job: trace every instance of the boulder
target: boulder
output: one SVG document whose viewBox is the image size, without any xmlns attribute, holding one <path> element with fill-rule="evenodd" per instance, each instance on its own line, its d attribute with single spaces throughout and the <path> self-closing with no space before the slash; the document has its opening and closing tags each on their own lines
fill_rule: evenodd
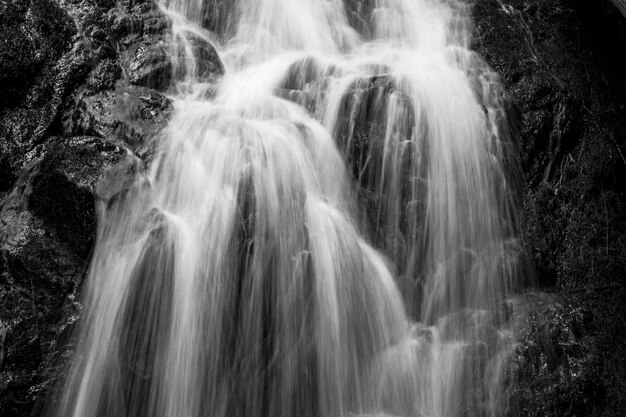
<svg viewBox="0 0 626 417">
<path fill-rule="evenodd" d="M 114 89 L 118 81 L 122 76 L 122 68 L 115 58 L 106 58 L 99 62 L 89 73 L 83 87 L 85 91 L 91 94 L 96 94 L 105 91 Z"/>
<path fill-rule="evenodd" d="M 185 49 L 182 38 L 173 39 L 166 36 L 149 36 L 131 45 L 120 55 L 129 83 L 134 85 L 141 86 L 161 91 L 167 90 L 175 77 L 183 77 L 186 70 Z M 214 81 L 224 74 L 224 67 L 213 45 L 201 37 L 191 36 L 186 39 L 190 44 L 192 53 L 194 58 L 193 63 L 196 67 L 194 71 L 199 81 L 207 82 Z M 178 69 L 179 73 L 175 74 L 172 59 L 173 54 L 179 55 L 178 60 L 182 64 Z"/>
<path fill-rule="evenodd" d="M 112 40 L 120 45 L 120 49 L 124 49 L 136 42 L 154 35 L 160 36 L 168 31 L 171 25 L 168 19 L 159 9 L 155 1 L 132 1 L 126 0 L 118 3 L 116 6 L 107 11 L 105 16 Z"/>
<path fill-rule="evenodd" d="M 95 201 L 111 198 L 105 190 L 101 196 L 97 187 L 100 182 L 105 180 L 105 176 L 115 165 L 137 160 L 122 144 L 92 137 L 75 137 L 77 138 L 51 140 L 44 155 L 37 163 L 37 167 L 30 181 L 31 190 L 28 200 L 29 211 L 38 218 L 43 220 L 45 224 L 64 244 L 73 253 L 82 259 L 88 259 L 95 236 L 96 220 Z M 118 179 L 124 181 L 124 175 Z"/>
<path fill-rule="evenodd" d="M 4 360 L 5 351 L 4 351 L 6 340 L 6 326 L 0 320 L 0 369 L 2 369 L 2 365 Z"/>
<path fill-rule="evenodd" d="M 74 346 L 70 329 L 80 313 L 79 290 L 87 269 L 90 252 L 95 236 L 96 213 L 95 206 L 97 201 L 106 202 L 128 188 L 141 168 L 141 163 L 121 144 L 90 137 L 52 139 L 34 152 L 28 167 L 22 174 L 10 194 L 0 201 L 0 323 L 0 357 L 5 357 L 0 369 L 0 415 L 28 416 L 34 404 L 41 401 L 61 371 Z"/>
<path fill-rule="evenodd" d="M 111 9 L 106 15 L 110 26 L 111 39 L 117 44 L 120 51 L 120 64 L 124 71 L 125 80 L 130 84 L 154 89 L 160 91 L 166 91 L 170 86 L 172 80 L 179 74 L 173 74 L 172 55 L 184 62 L 184 49 L 181 37 L 172 37 L 170 31 L 171 24 L 167 18 L 153 2 L 139 2 L 139 3 Z M 187 41 L 191 43 L 191 47 L 197 66 L 196 72 L 201 81 L 212 81 L 224 74 L 224 67 L 214 47 L 208 40 L 197 35 L 185 34 Z M 180 70 L 184 71 L 184 64 Z"/>
<path fill-rule="evenodd" d="M 50 0 L 34 1 L 1 0 L 0 5 L 0 33 L 4 42 L 0 42 L 0 416 L 28 416 L 43 398 L 63 368 L 74 346 L 71 329 L 80 312 L 79 293 L 85 275 L 96 230 L 96 201 L 105 202 L 125 193 L 143 164 L 118 138 L 137 146 L 165 125 L 170 106 L 169 100 L 155 91 L 122 83 L 123 73 L 118 51 L 123 51 L 107 23 L 107 12 L 114 9 L 134 12 L 141 7 L 152 10 L 153 2 L 102 0 L 64 1 Z M 159 31 L 161 26 L 152 16 L 146 19 L 144 32 Z M 71 137 L 84 131 L 92 132 L 102 137 Z M 129 35 L 129 43 L 136 42 L 134 35 Z"/>
<path fill-rule="evenodd" d="M 0 410 L 2 415 L 19 416 L 29 415 L 35 401 L 42 399 L 55 374 L 60 370 L 61 364 L 54 356 L 68 354 L 59 350 L 61 345 L 58 341 L 66 326 L 71 325 L 78 315 L 80 307 L 73 296 L 86 268 L 85 260 L 80 260 L 61 244 L 51 231 L 47 230 L 42 220 L 37 218 L 27 211 L 3 202 L 0 215 L 0 301 L 3 305 L 0 319 L 6 325 L 6 342 L 4 348 L 4 363 L 0 373 Z"/>
<path fill-rule="evenodd" d="M 166 90 L 170 85 L 172 74 L 172 67 L 169 56 L 166 42 L 161 38 L 152 37 L 134 44 L 122 53 L 122 60 L 125 64 L 129 83 L 136 85 L 142 86 L 160 91 Z"/>
<path fill-rule="evenodd" d="M 375 7 L 376 3 L 374 0 L 347 0 L 344 2 L 346 15 L 351 26 L 355 28 L 363 37 L 368 38 L 372 36 L 372 13 Z"/>
<path fill-rule="evenodd" d="M 196 36 L 191 36 L 190 41 L 192 48 L 193 54 L 196 58 L 197 62 L 197 73 L 200 81 L 214 81 L 223 75 L 225 70 L 222 62 L 214 46 L 206 39 Z"/>
<path fill-rule="evenodd" d="M 0 5 L 0 39 L 3 39 L 0 50 L 0 191 L 7 191 L 16 179 L 20 166 L 20 157 L 33 146 L 42 141 L 46 131 L 52 123 L 68 84 L 73 75 L 78 72 L 82 64 L 79 54 L 71 55 L 72 36 L 75 32 L 75 27 L 67 12 L 60 8 L 53 0 L 32 1 L 14 0 L 5 0 Z"/>
<path fill-rule="evenodd" d="M 78 96 L 73 107 L 66 110 L 64 120 L 64 132 L 65 136 L 82 135 L 90 135 L 122 142 L 134 150 L 144 149 L 149 143 L 167 123 L 172 109 L 170 100 L 163 95 L 154 90 L 143 87 L 133 86 L 120 86 L 114 90 L 108 90 L 92 95 Z"/>
<path fill-rule="evenodd" d="M 217 0 L 206 0 L 200 4 L 200 13 L 203 17 L 202 22 L 203 27 L 213 32 L 224 39 L 231 35 L 234 30 L 233 22 L 237 22 L 237 16 L 238 10 L 236 2 Z"/>
</svg>

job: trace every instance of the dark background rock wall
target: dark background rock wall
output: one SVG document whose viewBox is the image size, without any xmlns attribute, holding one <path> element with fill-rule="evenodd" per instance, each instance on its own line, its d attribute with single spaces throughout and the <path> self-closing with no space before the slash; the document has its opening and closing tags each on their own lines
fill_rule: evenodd
<svg viewBox="0 0 626 417">
<path fill-rule="evenodd" d="M 151 140 L 167 122 L 171 104 L 161 92 L 166 89 L 172 74 L 167 59 L 168 23 L 150 1 L 76 0 L 0 0 L 0 416 L 26 416 L 40 403 L 72 352 L 71 326 L 80 313 L 79 291 L 87 268 L 96 228 L 96 207 L 124 190 L 127 179 L 142 172 L 145 158 L 150 154 Z M 625 175 L 626 171 L 626 21 L 608 0 L 472 0 L 475 29 L 474 47 L 499 74 L 510 94 L 510 116 L 520 134 L 519 151 L 525 174 L 525 237 L 536 264 L 536 291 L 549 295 L 529 295 L 524 302 L 526 322 L 512 366 L 513 387 L 509 397 L 509 414 L 527 416 L 626 416 L 626 285 L 623 280 L 626 263 Z"/>
<path fill-rule="evenodd" d="M 536 264 L 536 288 L 555 297 L 548 305 L 539 304 L 530 314 L 514 366 L 518 381 L 511 395 L 511 413 L 526 416 L 581 416 L 596 415 L 615 416 L 626 415 L 626 215 L 626 20 L 609 1 L 547 0 L 482 0 L 473 2 L 475 25 L 474 47 L 500 75 L 511 97 L 511 115 L 521 134 L 519 148 L 527 186 L 524 198 L 526 239 Z"/>
<path fill-rule="evenodd" d="M 96 207 L 125 189 L 127 180 L 143 170 L 143 161 L 137 155 L 148 155 L 152 138 L 166 124 L 170 110 L 169 100 L 159 92 L 167 84 L 168 63 L 164 42 L 169 24 L 150 1 L 76 0 L 0 0 L 0 416 L 27 416 L 40 404 L 72 352 L 71 328 L 80 313 L 80 288 L 87 270 L 96 230 Z"/>
</svg>

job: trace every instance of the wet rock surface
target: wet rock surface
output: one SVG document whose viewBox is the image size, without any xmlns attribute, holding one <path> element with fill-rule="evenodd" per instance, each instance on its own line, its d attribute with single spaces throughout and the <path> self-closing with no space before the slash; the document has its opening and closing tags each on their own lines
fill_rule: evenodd
<svg viewBox="0 0 626 417">
<path fill-rule="evenodd" d="M 602 377 L 602 357 L 597 338 L 598 330 L 594 324 L 594 317 L 590 310 L 570 297 L 546 294 L 528 294 L 508 301 L 509 314 L 515 319 L 519 339 L 510 363 L 510 387 L 506 400 L 508 405 L 506 416 L 589 416 L 598 411 L 598 404 L 602 404 L 606 399 L 606 387 Z"/>
<path fill-rule="evenodd" d="M 345 0 L 345 7 L 348 20 L 352 27 L 356 28 L 362 36 L 369 37 L 371 34 L 372 12 L 375 6 L 375 1 L 371 0 Z"/>
<path fill-rule="evenodd" d="M 514 367 L 520 381 L 515 390 L 521 415 L 596 415 L 617 416 L 626 414 L 626 374 L 626 323 L 621 319 L 626 312 L 626 287 L 623 281 L 626 265 L 625 175 L 626 171 L 626 57 L 616 51 L 626 50 L 626 21 L 608 1 L 597 2 L 524 0 L 486 0 L 474 2 L 472 10 L 475 22 L 474 47 L 501 76 L 511 99 L 511 116 L 522 136 L 518 146 L 527 185 L 524 198 L 526 238 L 537 268 L 537 280 L 534 285 L 567 298 L 567 305 L 536 314 L 522 342 Z M 555 364 L 544 357 L 549 345 L 537 345 L 530 336 L 545 331 L 545 326 L 562 354 Z M 567 336 L 574 331 L 563 320 L 574 320 L 580 310 L 589 314 L 581 336 Z"/>
<path fill-rule="evenodd" d="M 66 135 L 92 135 L 122 142 L 137 150 L 150 139 L 156 136 L 166 124 L 171 111 L 171 103 L 166 97 L 154 90 L 143 87 L 129 86 L 104 91 L 91 95 L 81 96 L 76 102 L 65 114 L 63 130 Z"/>
<path fill-rule="evenodd" d="M 73 346 L 73 341 L 67 337 L 80 311 L 78 292 L 88 265 L 88 259 L 95 236 L 96 224 L 96 201 L 105 202 L 124 189 L 123 183 L 115 185 L 110 176 L 115 175 L 118 182 L 133 175 L 129 167 L 137 165 L 129 150 L 121 145 L 93 137 L 66 138 L 50 138 L 46 144 L 33 152 L 32 159 L 9 194 L 0 203 L 0 297 L 3 303 L 0 320 L 4 325 L 0 339 L 3 343 L 4 363 L 0 375 L 0 415 L 27 415 L 35 402 L 40 401 L 63 365 Z"/>
<path fill-rule="evenodd" d="M 103 196 L 98 187 L 99 183 L 108 179 L 107 173 L 120 163 L 133 159 L 131 151 L 119 143 L 92 137 L 78 137 L 67 139 L 53 139 L 49 141 L 49 147 L 42 158 L 38 160 L 36 172 L 31 179 L 32 190 L 28 198 L 28 206 L 33 215 L 43 220 L 68 247 L 72 252 L 82 259 L 87 259 L 95 237 L 96 223 L 95 200 L 102 200 Z"/>
<path fill-rule="evenodd" d="M 79 294 L 95 234 L 96 201 L 106 201 L 123 191 L 142 168 L 140 157 L 147 155 L 150 141 L 167 122 L 172 107 L 165 94 L 172 77 L 168 21 L 151 1 L 77 0 L 0 0 L 0 163 L 0 416 L 26 416 L 40 402 L 72 351 L 71 328 L 80 311 Z M 519 344 L 510 367 L 514 381 L 509 396 L 511 414 L 529 416 L 621 416 L 626 414 L 626 321 L 626 287 L 623 282 L 626 266 L 626 137 L 626 22 L 608 1 L 586 2 L 579 0 L 477 0 L 471 3 L 475 26 L 474 47 L 500 75 L 510 95 L 510 115 L 522 137 L 517 145 L 526 177 L 524 231 L 538 270 L 535 286 L 554 294 L 547 299 L 525 301 L 519 316 Z M 223 75 L 223 67 L 212 45 L 199 40 L 195 46 L 200 65 L 198 76 L 211 80 Z M 207 26 L 227 33 L 226 6 L 214 0 L 205 2 Z M 367 35 L 368 23 L 357 17 L 373 3 L 367 0 L 349 0 L 348 13 L 353 25 Z M 370 135 L 370 126 L 363 126 L 363 136 Z"/>
<path fill-rule="evenodd" d="M 151 38 L 153 39 L 143 40 L 126 50 L 123 54 L 123 59 L 127 64 L 128 81 L 132 84 L 146 87 L 161 91 L 166 90 L 169 86 L 172 76 L 172 71 L 165 41 L 161 38 Z"/>
<path fill-rule="evenodd" d="M 5 191 L 10 188 L 17 177 L 20 161 L 20 156 L 30 148 L 44 140 L 46 131 L 54 121 L 54 116 L 61 104 L 67 86 L 83 64 L 77 53 L 75 59 L 68 58 L 73 47 L 72 38 L 75 28 L 68 13 L 51 0 L 33 1 L 3 0 L 0 4 L 0 38 L 2 42 L 0 49 L 0 139 L 0 190 Z"/>
<path fill-rule="evenodd" d="M 71 329 L 80 312 L 80 289 L 86 273 L 96 232 L 97 207 L 123 194 L 144 169 L 141 157 L 148 157 L 160 130 L 164 127 L 171 113 L 171 102 L 163 93 L 171 83 L 168 51 L 171 46 L 168 20 L 151 0 L 40 0 L 0 0 L 0 178 L 0 416 L 28 416 L 41 403 L 70 356 L 74 345 Z M 202 57 L 202 74 L 209 82 L 223 74 L 223 67 L 212 45 L 203 42 L 196 45 L 196 53 Z"/>
<path fill-rule="evenodd" d="M 213 81 L 215 80 L 224 74 L 225 70 L 224 66 L 220 59 L 214 46 L 207 42 L 203 39 L 198 37 L 192 37 L 191 42 L 193 55 L 195 56 L 197 61 L 196 64 L 197 66 L 196 71 L 199 79 L 203 81 Z"/>
<path fill-rule="evenodd" d="M 224 74 L 224 67 L 214 47 L 205 40 L 199 37 L 191 37 L 190 42 L 192 54 L 196 60 L 190 63 L 185 62 L 184 51 L 178 47 L 178 40 L 163 36 L 148 36 L 130 45 L 121 55 L 124 72 L 130 84 L 154 89 L 158 91 L 164 91 L 169 88 L 173 79 L 187 71 L 187 65 L 195 65 L 194 72 L 200 81 L 212 81 Z M 185 63 L 179 68 L 174 68 L 172 61 L 172 55 L 178 55 L 178 61 Z"/>
</svg>

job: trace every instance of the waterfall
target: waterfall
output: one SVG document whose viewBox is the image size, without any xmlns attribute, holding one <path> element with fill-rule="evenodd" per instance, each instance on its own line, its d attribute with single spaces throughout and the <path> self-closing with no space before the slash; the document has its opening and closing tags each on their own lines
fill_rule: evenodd
<svg viewBox="0 0 626 417">
<path fill-rule="evenodd" d="M 516 212 L 516 165 L 504 107 L 505 94 L 496 74 L 469 48 L 472 28 L 467 3 L 453 0 L 162 0 L 159 7 L 170 17 L 177 50 L 171 52 L 176 80 L 170 90 L 176 108 L 171 121 L 155 141 L 159 144 L 148 171 L 127 193 L 100 208 L 98 237 L 86 285 L 78 346 L 52 414 L 61 417 L 405 416 L 409 417 L 497 416 L 505 414 L 506 359 L 514 340 L 499 314 L 507 295 L 517 291 L 526 271 Z M 226 74 L 218 81 L 201 78 L 192 42 L 200 38 L 216 43 Z M 212 12 L 223 19 L 211 32 L 201 26 Z"/>
</svg>

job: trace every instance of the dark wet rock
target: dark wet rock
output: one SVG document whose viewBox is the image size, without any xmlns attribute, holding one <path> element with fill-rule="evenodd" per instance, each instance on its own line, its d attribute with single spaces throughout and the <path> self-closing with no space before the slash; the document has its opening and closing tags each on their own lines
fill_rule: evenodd
<svg viewBox="0 0 626 417">
<path fill-rule="evenodd" d="M 341 110 L 333 134 L 339 148 L 344 154 L 353 178 L 359 186 L 359 200 L 364 209 L 365 220 L 377 243 L 378 247 L 391 254 L 397 255 L 400 240 L 404 241 L 407 236 L 397 236 L 386 228 L 386 214 L 378 210 L 385 205 L 381 202 L 380 185 L 381 178 L 378 173 L 383 170 L 384 151 L 384 140 L 387 130 L 389 102 L 396 100 L 398 111 L 405 115 L 403 123 L 395 126 L 397 135 L 404 140 L 411 140 L 413 134 L 412 127 L 414 123 L 412 102 L 398 87 L 394 78 L 387 75 L 374 75 L 355 80 L 342 97 L 339 106 Z M 402 170 L 401 180 L 398 191 L 402 199 L 401 206 L 407 206 L 411 198 L 411 154 L 409 149 L 401 152 L 398 169 Z M 406 213 L 401 220 L 403 230 L 408 230 Z M 384 175 L 388 178 L 394 177 L 387 171 Z M 397 262 L 403 263 L 402 259 Z"/>
<path fill-rule="evenodd" d="M 96 202 L 106 202 L 124 194 L 142 167 L 142 163 L 117 137 L 135 145 L 150 137 L 166 122 L 170 102 L 156 91 L 138 87 L 129 87 L 124 81 L 120 53 L 125 48 L 108 25 L 108 12 L 114 8 L 139 17 L 144 22 L 139 40 L 146 34 L 158 38 L 166 20 L 158 15 L 152 1 L 134 1 L 98 0 L 67 1 L 47 0 L 36 1 L 0 0 L 0 176 L 0 358 L 0 416 L 28 416 L 37 402 L 41 400 L 71 354 L 73 341 L 67 336 L 79 313 L 78 292 L 85 274 L 95 234 Z M 102 137 L 71 138 L 84 130 Z M 137 41 L 138 35 L 127 32 L 125 40 L 130 45 Z"/>
<path fill-rule="evenodd" d="M 71 42 L 75 27 L 68 13 L 51 0 L 34 1 L 12 0 L 0 2 L 0 38 L 2 42 L 0 49 L 0 171 L 1 175 L 0 186 L 2 191 L 7 190 L 15 180 L 20 167 L 20 156 L 38 143 L 42 142 L 47 131 L 53 122 L 68 85 L 81 71 L 84 64 L 84 57 Z"/>
<path fill-rule="evenodd" d="M 168 89 L 174 76 L 171 55 L 183 55 L 183 50 L 180 39 L 173 39 L 170 35 L 170 23 L 154 2 L 141 2 L 137 4 L 116 7 L 107 12 L 107 19 L 110 25 L 111 37 L 120 51 L 120 63 L 124 70 L 126 81 L 131 84 L 155 89 L 161 91 Z M 211 81 L 224 74 L 224 67 L 214 47 L 208 41 L 196 36 L 190 36 L 192 49 L 198 66 L 196 72 L 200 80 Z"/>
<path fill-rule="evenodd" d="M 4 367 L 0 370 L 0 409 L 3 415 L 28 415 L 28 411 L 36 397 L 43 395 L 43 389 L 37 386 L 47 377 L 53 365 L 48 355 L 57 349 L 57 337 L 65 324 L 72 320 L 60 320 L 63 315 L 71 316 L 70 310 L 78 308 L 66 302 L 80 281 L 85 265 L 63 245 L 58 240 L 54 233 L 46 229 L 44 222 L 28 211 L 28 199 L 32 189 L 32 177 L 39 168 L 35 162 L 23 173 L 11 194 L 0 202 L 0 299 L 3 307 L 0 313 L 0 320 L 6 324 L 6 343 Z"/>
<path fill-rule="evenodd" d="M 149 140 L 154 138 L 166 124 L 171 112 L 171 101 L 154 90 L 142 87 L 130 86 L 101 92 L 97 94 L 85 97 L 78 97 L 75 107 L 67 110 L 64 122 L 64 130 L 66 135 L 91 135 L 115 141 L 121 141 L 135 150 L 142 148 Z"/>
<path fill-rule="evenodd" d="M 130 84 L 151 88 L 163 92 L 169 88 L 175 75 L 180 77 L 187 70 L 184 49 L 180 47 L 180 41 L 165 37 L 151 36 L 129 46 L 121 55 L 122 62 L 126 72 L 126 76 Z M 195 73 L 200 81 L 213 81 L 224 74 L 224 67 L 213 45 L 200 37 L 191 37 L 190 40 L 192 53 L 194 57 L 193 65 L 196 65 Z M 180 74 L 173 74 L 174 70 L 171 57 L 172 54 L 179 54 L 178 61 L 184 64 L 179 67 Z"/>
<path fill-rule="evenodd" d="M 280 97 L 298 104 L 308 110 L 312 115 L 318 110 L 316 107 L 322 101 L 325 96 L 329 79 L 338 69 L 333 66 L 325 65 L 315 57 L 306 57 L 292 63 L 284 77 L 278 85 L 276 89 L 275 94 Z"/>
<path fill-rule="evenodd" d="M 375 75 L 355 80 L 347 90 L 342 98 L 339 106 L 342 110 L 336 125 L 336 131 L 332 132 L 340 148 L 345 154 L 355 179 L 364 187 L 372 190 L 377 180 L 371 176 L 379 171 L 382 164 L 383 147 L 382 138 L 384 138 L 387 122 L 387 104 L 393 94 L 404 95 L 397 87 L 393 77 L 385 75 L 380 76 Z M 413 121 L 410 115 L 414 113 L 408 98 L 404 103 L 407 107 L 406 111 L 407 119 L 404 127 L 398 134 L 410 140 Z M 372 161 L 371 158 L 378 158 L 380 161 Z M 371 140 L 379 137 L 380 141 Z"/>
<path fill-rule="evenodd" d="M 133 43 L 144 38 L 149 38 L 150 35 L 160 35 L 166 32 L 171 26 L 168 20 L 160 11 L 155 2 L 150 1 L 130 2 L 127 0 L 118 4 L 107 12 L 106 17 L 112 38 L 124 49 Z"/>
<path fill-rule="evenodd" d="M 317 101 L 322 102 L 327 89 L 328 83 L 333 76 L 340 73 L 340 69 L 334 65 L 321 62 L 318 58 L 311 56 L 294 61 L 290 66 L 283 79 L 279 84 L 277 88 L 276 94 L 282 97 L 293 101 L 303 106 L 313 114 L 317 109 L 315 107 Z"/>
<path fill-rule="evenodd" d="M 97 192 L 97 185 L 114 165 L 127 158 L 132 159 L 131 153 L 120 144 L 92 137 L 79 137 L 75 138 L 53 140 L 45 154 L 38 164 L 37 172 L 32 176 L 31 183 L 32 191 L 28 200 L 29 210 L 37 217 L 43 219 L 47 227 L 51 228 L 73 253 L 83 259 L 87 259 L 95 237 L 96 224 L 95 199 L 101 198 Z"/>
<path fill-rule="evenodd" d="M 46 142 L 48 137 L 56 135 L 72 136 L 82 131 L 67 131 L 59 121 L 75 108 L 82 99 L 101 92 L 113 90 L 123 76 L 121 61 L 118 51 L 124 52 L 128 46 L 146 42 L 154 43 L 163 37 L 167 20 L 152 1 L 124 1 L 118 2 L 91 0 L 76 2 L 4 0 L 0 5 L 3 17 L 0 28 L 4 42 L 0 47 L 0 172 L 0 193 L 7 192 L 25 165 L 23 157 L 35 147 Z M 116 27 L 109 25 L 110 15 L 130 16 L 131 20 L 147 23 L 137 26 L 120 24 L 119 34 L 115 32 Z M 138 108 L 129 112 L 130 117 L 144 117 L 143 104 L 154 99 L 125 100 Z M 135 137 L 146 132 L 153 133 L 141 119 L 127 136 Z M 141 84 L 146 77 L 139 72 L 132 81 Z"/>
<path fill-rule="evenodd" d="M 98 93 L 102 91 L 114 89 L 117 82 L 122 77 L 122 69 L 117 60 L 110 58 L 100 61 L 89 74 L 84 85 L 86 91 L 92 94 Z"/>
<path fill-rule="evenodd" d="M 234 30 L 233 23 L 238 20 L 236 2 L 217 0 L 208 0 L 203 2 L 201 11 L 204 18 L 202 23 L 205 28 L 224 38 L 226 38 L 231 35 Z"/>
<path fill-rule="evenodd" d="M 626 140 L 626 56 L 616 52 L 626 50 L 626 21 L 608 1 L 586 2 L 575 0 L 481 0 L 474 3 L 475 34 L 474 47 L 501 76 L 511 100 L 511 114 L 519 115 L 517 127 L 520 133 L 519 152 L 527 182 L 524 198 L 525 215 L 524 224 L 526 237 L 537 267 L 536 285 L 567 296 L 572 308 L 591 312 L 595 346 L 600 352 L 602 379 L 608 381 L 605 400 L 594 399 L 593 415 L 620 416 L 626 414 L 626 338 L 626 322 L 620 319 L 626 312 L 626 288 L 622 280 L 626 272 L 626 160 L 624 154 Z M 561 380 L 564 389 L 549 391 L 536 385 L 537 399 L 532 403 L 530 394 L 526 395 L 525 411 L 530 415 L 578 415 L 566 403 L 565 389 L 578 389 Z M 580 404 L 572 397 L 573 402 L 589 412 L 588 403 Z M 583 393 L 578 392 L 582 398 L 591 398 Z M 552 408 L 549 414 L 544 407 L 548 405 Z"/>
<path fill-rule="evenodd" d="M 4 366 L 0 370 L 0 415 L 28 415 L 35 401 L 40 401 L 61 370 L 74 345 L 66 336 L 81 310 L 76 297 L 88 265 L 88 259 L 95 235 L 95 202 L 109 200 L 130 186 L 135 174 L 142 168 L 133 155 L 121 145 L 90 136 L 66 139 L 54 138 L 32 153 L 32 160 L 10 193 L 0 203 L 0 306 L 0 323 L 4 323 L 6 334 Z"/>
<path fill-rule="evenodd" d="M 606 387 L 602 377 L 602 363 L 591 312 L 582 306 L 571 304 L 566 298 L 541 294 L 529 294 L 509 302 L 510 313 L 516 320 L 515 326 L 519 337 L 511 362 L 511 377 L 515 382 L 507 393 L 507 416 L 591 416 L 605 398 Z"/>
<path fill-rule="evenodd" d="M 199 37 L 191 37 L 191 44 L 194 57 L 196 57 L 198 67 L 197 70 L 198 78 L 203 81 L 214 81 L 224 74 L 225 68 L 214 46 L 206 40 Z"/>
<path fill-rule="evenodd" d="M 125 65 L 127 73 L 128 81 L 132 84 L 154 89 L 160 91 L 164 91 L 169 87 L 172 77 L 172 68 L 166 42 L 161 38 L 152 37 L 131 46 L 122 53 L 122 61 Z"/>
<path fill-rule="evenodd" d="M 0 107 L 17 105 L 23 97 L 23 92 L 19 90 L 20 86 L 31 82 L 46 65 L 57 60 L 69 49 L 71 37 L 74 31 L 70 17 L 52 1 L 47 0 L 35 1 L 13 0 L 4 0 L 0 5 L 2 19 L 0 23 L 0 37 L 3 41 L 3 46 L 0 50 Z"/>
<path fill-rule="evenodd" d="M 26 211 L 4 205 L 0 212 L 0 295 L 3 307 L 0 320 L 4 321 L 7 326 L 4 366 L 0 371 L 0 414 L 11 416 L 28 415 L 34 401 L 44 395 L 48 379 L 53 377 L 53 369 L 61 365 L 52 360 L 52 353 L 59 351 L 58 339 L 64 328 L 76 318 L 79 308 L 72 295 L 81 279 L 86 265 L 60 244 L 56 237 L 46 229 L 42 221 Z"/>
<path fill-rule="evenodd" d="M 372 13 L 376 2 L 373 0 L 346 0 L 344 3 L 347 17 L 350 24 L 353 27 L 363 36 L 367 38 L 371 36 L 372 26 Z"/>
<path fill-rule="evenodd" d="M 4 360 L 5 353 L 6 333 L 6 327 L 2 321 L 0 321 L 0 370 L 2 369 L 2 365 Z"/>
<path fill-rule="evenodd" d="M 0 30 L 3 41 L 0 45 L 0 171 L 0 192 L 6 192 L 16 179 L 24 165 L 22 158 L 35 147 L 45 142 L 48 137 L 58 134 L 58 116 L 66 105 L 67 97 L 72 95 L 85 81 L 85 77 L 89 76 L 88 87 L 98 91 L 112 87 L 121 74 L 115 63 L 117 46 L 111 35 L 105 17 L 107 10 L 116 2 L 93 0 L 63 2 L 56 0 L 31 1 L 3 0 L 0 4 L 3 18 L 0 22 Z"/>
<path fill-rule="evenodd" d="M 530 180 L 535 184 L 554 176 L 554 158 L 559 159 L 570 150 L 581 127 L 575 124 L 581 121 L 582 100 L 592 86 L 586 68 L 597 71 L 590 59 L 590 51 L 572 40 L 573 34 L 581 31 L 581 25 L 575 11 L 563 1 L 557 7 L 544 1 L 525 2 L 515 1 L 483 1 L 475 5 L 474 10 L 476 22 L 476 48 L 501 76 L 510 94 L 516 98 L 522 114 L 521 126 L 523 135 L 522 159 Z"/>
</svg>

